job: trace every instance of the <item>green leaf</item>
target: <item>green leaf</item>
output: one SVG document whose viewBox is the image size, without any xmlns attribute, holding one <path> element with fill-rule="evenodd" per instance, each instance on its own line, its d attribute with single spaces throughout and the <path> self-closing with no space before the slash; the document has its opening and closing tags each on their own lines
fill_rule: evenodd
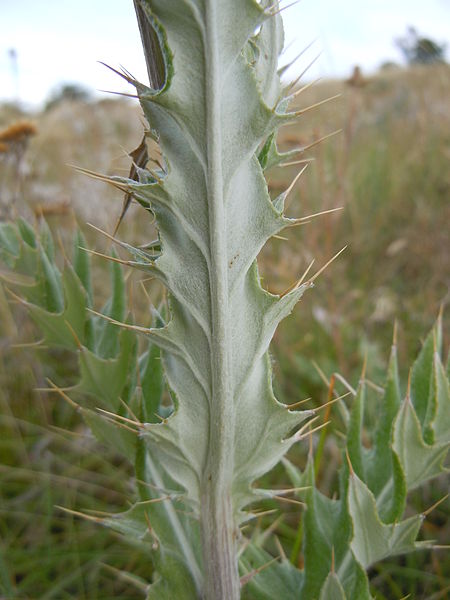
<svg viewBox="0 0 450 600">
<path fill-rule="evenodd" d="M 97 401 L 94 407 L 101 406 L 110 411 L 117 412 L 119 408 L 123 391 L 133 368 L 133 359 L 136 340 L 135 334 L 128 330 L 122 330 L 120 334 L 119 355 L 115 358 L 103 358 L 84 347 L 79 350 L 80 381 L 74 391 L 88 395 Z"/>
<path fill-rule="evenodd" d="M 392 428 L 393 422 L 401 404 L 401 397 L 397 358 L 397 350 L 396 345 L 392 345 L 391 354 L 388 367 L 387 380 L 385 385 L 384 392 L 380 414 L 377 421 L 374 445 L 374 453 L 372 470 L 376 478 L 373 478 L 370 486 L 376 496 L 382 488 L 389 477 L 392 469 L 390 444 L 392 435 Z"/>
<path fill-rule="evenodd" d="M 255 74 L 258 84 L 259 91 L 264 102 L 268 106 L 274 108 L 278 103 L 282 94 L 281 82 L 278 76 L 278 59 L 283 49 L 284 41 L 284 35 L 282 19 L 280 14 L 274 15 L 274 17 L 263 22 L 256 36 L 251 37 L 252 46 L 257 49 L 254 55 L 254 59 L 251 64 Z M 265 8 L 270 5 L 271 0 L 263 0 L 262 5 Z"/>
<path fill-rule="evenodd" d="M 308 485 L 305 481 L 310 481 L 310 479 L 304 474 L 302 472 L 299 468 L 286 458 L 285 457 L 282 459 L 282 463 L 290 480 L 293 487 L 298 488 Z"/>
<path fill-rule="evenodd" d="M 121 266 L 115 262 L 111 262 L 110 268 L 112 288 L 112 294 L 105 305 L 100 312 L 106 316 L 119 322 L 124 322 L 126 311 L 126 305 L 125 284 Z M 120 327 L 104 319 L 99 317 L 96 319 L 95 334 L 95 353 L 105 359 L 114 358 L 118 353 Z M 116 258 L 114 251 L 111 255 Z"/>
<path fill-rule="evenodd" d="M 126 537 L 131 541 L 139 542 L 144 540 L 148 542 L 152 539 L 146 518 L 147 508 L 147 503 L 135 503 L 135 504 L 125 511 L 110 515 L 100 519 L 101 524 L 112 529 Z"/>
<path fill-rule="evenodd" d="M 347 598 L 358 598 L 358 600 L 373 600 L 370 593 L 369 582 L 366 572 L 360 564 L 356 561 L 350 548 L 348 548 L 342 560 L 336 573 L 344 589 Z"/>
<path fill-rule="evenodd" d="M 20 239 L 16 227 L 9 223 L 0 222 L 0 256 L 3 261 L 5 261 L 8 266 L 12 267 L 14 263 L 14 258 L 18 258 L 20 253 Z"/>
<path fill-rule="evenodd" d="M 139 493 L 142 501 L 140 506 L 145 509 L 145 517 L 147 528 L 150 523 L 153 534 L 161 547 L 161 551 L 158 561 L 158 569 L 160 573 L 165 561 L 166 553 L 186 567 L 186 565 L 198 588 L 202 579 L 201 569 L 202 561 L 198 524 L 188 506 L 184 503 L 181 491 L 176 489 L 176 484 L 165 475 L 162 467 L 155 462 L 152 456 L 147 452 L 142 440 L 138 440 L 138 446 L 136 458 L 136 474 L 139 484 Z"/>
<path fill-rule="evenodd" d="M 38 249 L 39 255 L 39 262 L 42 275 L 44 294 L 44 308 L 50 312 L 57 313 L 62 311 L 64 307 L 64 298 L 61 277 L 59 271 L 55 265 L 51 263 L 45 251 L 41 245 Z"/>
<path fill-rule="evenodd" d="M 0 546 L 0 592 L 6 594 L 4 598 L 8 598 L 11 600 L 18 597 L 12 583 L 14 575 L 9 569 L 8 563 L 5 558 L 6 543 L 4 547 L 3 542 Z"/>
<path fill-rule="evenodd" d="M 125 428 L 121 427 L 119 422 L 116 424 L 108 420 L 102 415 L 88 409 L 82 408 L 81 412 L 85 421 L 98 441 L 126 457 L 133 464 L 136 456 L 137 440 L 137 433 L 133 433 Z"/>
<path fill-rule="evenodd" d="M 83 286 L 86 291 L 89 303 L 88 306 L 92 307 L 93 303 L 93 299 L 90 258 L 88 252 L 82 249 L 87 247 L 86 241 L 84 236 L 80 229 L 77 229 L 74 239 L 73 254 L 73 268 L 80 280 Z"/>
<path fill-rule="evenodd" d="M 304 517 L 304 529 L 303 550 L 305 567 L 304 576 L 304 582 L 301 598 L 318 598 L 321 590 L 334 562 L 338 576 L 348 597 L 369 600 L 370 597 L 367 578 L 364 572 L 355 560 L 350 550 L 351 530 L 351 521 L 349 516 L 346 502 L 348 478 L 348 472 L 345 468 L 341 474 L 341 483 L 339 492 L 340 500 L 332 500 L 326 497 L 317 490 L 314 485 L 314 468 L 312 456 L 310 457 L 302 485 L 310 485 L 304 496 L 307 505 L 307 509 Z"/>
<path fill-rule="evenodd" d="M 366 570 L 374 563 L 387 557 L 416 550 L 415 541 L 423 519 L 421 515 L 415 516 L 400 522 L 387 525 L 380 520 L 374 496 L 356 474 L 351 473 L 348 488 L 348 505 L 353 524 L 353 535 L 351 543 L 351 548 L 356 559 Z"/>
<path fill-rule="evenodd" d="M 283 41 L 279 18 L 266 19 L 261 6 L 253 2 L 215 2 L 212 12 L 200 10 L 190 13 L 179 0 L 169 9 L 163 1 L 145 3 L 150 20 L 157 21 L 166 65 L 167 81 L 158 92 L 134 81 L 149 125 L 157 131 L 166 164 L 171 167 L 152 183 L 127 182 L 135 195 L 155 213 L 163 253 L 155 260 L 139 254 L 137 266 L 160 278 L 170 293 L 171 321 L 166 327 L 153 331 L 152 339 L 161 347 L 167 381 L 178 402 L 167 422 L 148 426 L 145 433 L 149 451 L 163 464 L 168 475 L 184 488 L 196 515 L 207 479 L 205 469 L 212 474 L 210 479 L 223 476 L 231 485 L 232 516 L 238 523 L 246 518 L 243 508 L 256 498 L 250 483 L 270 469 L 296 440 L 288 434 L 309 415 L 287 410 L 273 398 L 268 347 L 277 323 L 289 313 L 309 285 L 281 298 L 263 291 L 254 259 L 267 240 L 289 223 L 272 205 L 256 153 L 283 120 L 276 110 L 280 87 L 275 58 Z M 226 476 L 213 465 L 215 454 L 209 452 L 210 440 L 223 440 L 231 446 L 219 450 L 226 458 Z M 221 387 L 225 370 L 234 375 L 225 388 Z M 223 436 L 214 430 L 220 422 L 230 431 Z M 213 62 L 203 63 L 204 49 Z M 221 25 L 229 22 L 225 36 Z M 213 107 L 220 106 L 220 118 Z M 252 50 L 254 61 L 247 61 Z M 258 36 L 253 32 L 261 25 Z M 218 414 L 224 409 L 228 416 Z"/>
<path fill-rule="evenodd" d="M 306 493 L 307 508 L 304 519 L 304 544 L 303 549 L 305 564 L 305 582 L 303 590 L 305 597 L 317 597 L 320 591 L 322 583 L 326 578 L 332 565 L 332 554 L 337 552 L 337 557 L 338 562 L 345 551 L 350 538 L 349 525 L 341 502 L 328 499 L 314 488 Z M 340 528 L 341 543 L 339 543 L 337 532 Z M 339 548 L 335 547 L 339 544 Z"/>
<path fill-rule="evenodd" d="M 198 591 L 187 568 L 169 553 L 165 553 L 164 561 L 157 562 L 158 573 L 156 576 L 156 581 L 149 588 L 147 600 L 197 600 L 198 596 Z"/>
<path fill-rule="evenodd" d="M 396 344 L 392 346 L 381 412 L 376 428 L 373 448 L 369 454 L 365 481 L 369 488 L 377 499 L 377 506 L 381 519 L 385 522 L 393 522 L 402 516 L 404 509 L 406 497 L 406 485 L 403 472 L 397 456 L 392 450 L 392 434 L 393 424 L 401 403 L 401 396 L 398 369 Z"/>
<path fill-rule="evenodd" d="M 427 423 L 429 430 L 427 442 L 435 443 L 449 443 L 450 437 L 450 385 L 439 355 L 436 351 L 433 358 L 433 369 L 431 391 L 431 395 L 427 415 Z"/>
<path fill-rule="evenodd" d="M 443 462 L 448 450 L 449 443 L 437 443 L 430 446 L 424 442 L 421 425 L 410 399 L 406 397 L 395 420 L 393 436 L 393 447 L 399 458 L 404 471 L 408 489 L 414 489 L 431 478 L 435 477 L 444 472 Z"/>
<path fill-rule="evenodd" d="M 148 351 L 140 358 L 140 377 L 142 392 L 142 418 L 145 422 L 152 423 L 160 422 L 158 416 L 164 387 L 163 372 L 160 350 L 156 345 L 150 345 Z"/>
<path fill-rule="evenodd" d="M 377 504 L 377 509 L 383 522 L 390 523 L 397 521 L 403 514 L 406 505 L 407 487 L 404 470 L 399 458 L 395 452 L 391 451 L 391 455 L 390 478 L 386 480 L 385 486 L 375 495 Z M 369 489 L 373 489 L 368 485 Z"/>
<path fill-rule="evenodd" d="M 423 428 L 425 423 L 431 391 L 433 366 L 433 356 L 435 351 L 441 353 L 442 339 L 442 319 L 439 317 L 434 327 L 428 335 L 423 345 L 418 357 L 413 366 L 411 374 L 411 399 L 418 418 Z"/>
<path fill-rule="evenodd" d="M 13 339 L 17 338 L 17 329 L 9 303 L 8 303 L 3 285 L 0 283 L 0 330 L 2 336 L 7 336 Z"/>
<path fill-rule="evenodd" d="M 85 325 L 87 317 L 86 312 L 86 294 L 71 266 L 67 265 L 63 274 L 62 282 L 64 290 L 64 310 L 59 313 L 50 312 L 36 305 L 30 304 L 27 307 L 33 319 L 40 328 L 44 336 L 45 341 L 50 345 L 61 346 L 72 350 L 76 350 L 80 344 L 85 343 Z"/>
<path fill-rule="evenodd" d="M 362 433 L 364 417 L 364 410 L 366 398 L 366 388 L 364 380 L 364 375 L 362 375 L 351 410 L 347 436 L 347 449 L 355 472 L 363 479 L 365 479 L 365 473 L 366 453 L 362 443 Z"/>
<path fill-rule="evenodd" d="M 39 235 L 40 242 L 46 253 L 50 262 L 55 262 L 55 247 L 53 238 L 49 227 L 47 223 L 44 219 L 41 219 Z"/>
<path fill-rule="evenodd" d="M 249 597 L 252 600 L 272 600 L 275 598 L 283 598 L 283 600 L 297 600 L 303 581 L 303 574 L 284 558 L 274 561 L 272 556 L 264 550 L 251 542 L 247 547 L 239 562 L 241 579 L 244 584 L 243 592 L 242 596 L 244 600 Z"/>
<path fill-rule="evenodd" d="M 265 170 L 280 165 L 285 162 L 293 161 L 295 157 L 297 157 L 299 153 L 298 149 L 287 152 L 279 153 L 277 146 L 275 135 L 271 134 L 265 142 L 258 155 L 258 159 L 263 170 Z M 283 206 L 281 203 L 277 208 L 280 213 L 283 207 Z M 282 194 L 283 199 L 284 201 L 284 195 Z"/>
<path fill-rule="evenodd" d="M 332 572 L 328 576 L 322 589 L 320 595 L 319 600 L 347 600 L 344 590 L 336 574 Z"/>
<path fill-rule="evenodd" d="M 22 238 L 18 225 L 0 224 L 0 243 L 1 253 L 0 257 L 12 271 L 2 272 L 1 275 L 3 280 L 14 287 L 17 292 L 28 301 L 41 306 L 45 306 L 45 298 L 46 294 L 45 283 L 41 275 L 42 271 L 39 258 L 39 248 L 26 244 Z"/>
<path fill-rule="evenodd" d="M 34 230 L 23 218 L 19 218 L 17 222 L 18 229 L 21 237 L 24 242 L 30 247 L 36 249 L 38 244 L 37 243 L 36 235 Z"/>
</svg>

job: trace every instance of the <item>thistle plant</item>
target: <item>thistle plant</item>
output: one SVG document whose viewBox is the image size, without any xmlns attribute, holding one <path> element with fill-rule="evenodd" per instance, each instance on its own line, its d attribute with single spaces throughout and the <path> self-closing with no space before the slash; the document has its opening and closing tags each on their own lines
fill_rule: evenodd
<svg viewBox="0 0 450 600">
<path fill-rule="evenodd" d="M 303 473 L 284 457 L 293 445 L 310 436 L 317 423 L 316 411 L 279 403 L 273 394 L 269 345 L 278 323 L 290 313 L 317 276 L 302 278 L 283 294 L 274 295 L 262 287 L 256 260 L 266 242 L 285 228 L 294 227 L 311 217 L 287 218 L 283 208 L 292 185 L 273 201 L 269 195 L 263 171 L 293 159 L 299 152 L 279 153 L 275 132 L 307 111 L 288 108 L 296 93 L 282 87 L 277 60 L 284 44 L 279 5 L 251 0 L 144 0 L 135 3 L 152 85 L 148 87 L 125 72 L 120 73 L 135 89 L 148 123 L 148 133 L 158 144 L 163 158 L 154 170 L 141 163 L 134 170 L 135 178 L 95 176 L 108 181 L 139 203 L 158 230 L 158 239 L 142 248 L 112 237 L 130 256 L 126 261 L 112 254 L 112 296 L 100 312 L 94 311 L 88 254 L 80 232 L 76 236 L 72 264 L 66 259 L 62 274 L 55 263 L 55 247 L 44 221 L 38 233 L 24 222 L 0 225 L 0 254 L 7 268 L 2 274 L 15 298 L 24 304 L 43 334 L 46 345 L 59 345 L 78 354 L 80 382 L 68 392 L 51 381 L 51 387 L 79 410 L 95 435 L 135 464 L 136 496 L 130 509 L 114 515 L 85 516 L 126 536 L 152 558 L 152 578 L 146 591 L 148 599 L 233 600 L 242 597 L 257 599 L 371 598 L 366 570 L 378 560 L 426 545 L 415 541 L 424 515 L 403 518 L 408 491 L 442 473 L 450 432 L 449 385 L 441 360 L 441 324 L 438 320 L 413 369 L 405 400 L 401 396 L 394 342 L 383 399 L 383 411 L 368 451 L 361 442 L 366 388 L 364 373 L 350 409 L 343 397 L 334 399 L 346 428 L 338 499 L 327 499 L 316 489 L 312 453 Z M 306 506 L 303 541 L 304 569 L 299 569 L 284 557 L 275 562 L 263 545 L 264 536 L 246 536 L 243 525 L 254 518 L 259 500 L 294 493 Z M 162 282 L 168 292 L 168 307 L 152 310 L 152 326 L 135 325 L 127 310 L 122 266 L 137 269 Z M 258 489 L 256 481 L 282 460 L 295 488 L 283 490 Z"/>
</svg>

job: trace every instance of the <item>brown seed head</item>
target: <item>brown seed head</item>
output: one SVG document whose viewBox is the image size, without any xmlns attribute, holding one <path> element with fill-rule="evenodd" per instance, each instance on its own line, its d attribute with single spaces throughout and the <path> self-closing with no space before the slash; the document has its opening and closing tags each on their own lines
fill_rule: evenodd
<svg viewBox="0 0 450 600">
<path fill-rule="evenodd" d="M 23 141 L 29 137 L 37 133 L 37 128 L 32 122 L 28 121 L 20 121 L 11 125 L 4 130 L 0 131 L 0 142 L 14 142 Z"/>
<path fill-rule="evenodd" d="M 0 154 L 5 153 L 7 153 L 9 149 L 8 145 L 6 143 L 0 142 Z"/>
</svg>

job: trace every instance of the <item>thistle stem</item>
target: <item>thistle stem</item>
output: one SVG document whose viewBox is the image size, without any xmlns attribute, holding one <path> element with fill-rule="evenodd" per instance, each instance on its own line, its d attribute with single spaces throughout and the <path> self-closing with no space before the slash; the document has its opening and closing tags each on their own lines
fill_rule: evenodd
<svg viewBox="0 0 450 600">
<path fill-rule="evenodd" d="M 205 60 L 206 66 L 206 122 L 207 164 L 206 179 L 208 202 L 210 234 L 211 361 L 212 391 L 210 405 L 210 432 L 208 456 L 202 484 L 202 498 L 201 523 L 205 571 L 205 600 L 238 600 L 240 595 L 240 583 L 237 563 L 236 540 L 236 528 L 234 523 L 231 496 L 234 438 L 234 408 L 230 383 L 231 377 L 229 310 L 228 303 L 227 244 L 226 217 L 221 174 L 222 170 L 221 109 L 220 103 L 221 95 L 220 69 L 217 41 L 219 37 L 217 30 L 216 0 L 206 0 Z"/>
</svg>

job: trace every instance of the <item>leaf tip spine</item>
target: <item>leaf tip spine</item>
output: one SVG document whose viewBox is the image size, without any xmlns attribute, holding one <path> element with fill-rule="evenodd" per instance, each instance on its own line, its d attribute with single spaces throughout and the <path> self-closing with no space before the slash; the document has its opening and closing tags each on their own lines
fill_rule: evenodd
<svg viewBox="0 0 450 600">
<path fill-rule="evenodd" d="M 347 446 L 345 449 L 345 453 L 351 477 L 352 477 L 355 475 L 354 471 L 350 458 L 349 452 Z"/>
</svg>

